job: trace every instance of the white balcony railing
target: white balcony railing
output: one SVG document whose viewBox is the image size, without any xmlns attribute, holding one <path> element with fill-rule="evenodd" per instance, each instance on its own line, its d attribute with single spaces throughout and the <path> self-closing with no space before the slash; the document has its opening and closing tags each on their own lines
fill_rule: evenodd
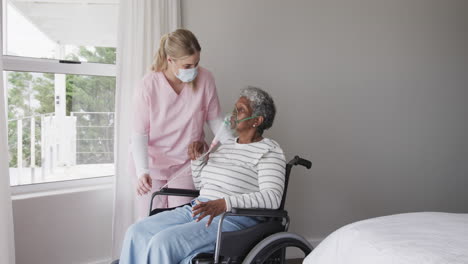
<svg viewBox="0 0 468 264">
<path fill-rule="evenodd" d="M 60 117 L 56 116 L 52 113 L 32 116 L 8 121 L 11 128 L 16 122 L 16 132 L 13 137 L 11 132 L 9 141 L 13 143 L 10 147 L 10 158 L 16 155 L 16 166 L 10 168 L 10 179 L 11 185 L 18 185 L 84 178 L 113 175 L 113 136 L 114 112 L 72 112 L 70 116 Z M 40 133 L 40 140 L 36 139 L 38 130 Z M 14 139 L 16 139 L 16 151 L 14 151 Z M 24 146 L 25 142 L 30 146 Z M 27 121 L 29 125 L 24 126 Z M 39 125 L 36 123 L 40 120 Z"/>
</svg>

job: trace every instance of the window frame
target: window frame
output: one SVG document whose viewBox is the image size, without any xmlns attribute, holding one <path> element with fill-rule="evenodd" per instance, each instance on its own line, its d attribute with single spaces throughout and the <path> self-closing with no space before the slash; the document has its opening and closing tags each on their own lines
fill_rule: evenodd
<svg viewBox="0 0 468 264">
<path fill-rule="evenodd" d="M 48 73 L 78 75 L 116 77 L 116 64 L 111 64 L 95 63 L 63 60 L 55 59 L 46 59 L 7 55 L 3 55 L 3 45 L 6 41 L 5 30 L 6 32 L 5 24 L 3 19 L 6 15 L 6 9 L 5 7 L 6 1 L 0 0 L 0 9 L 1 37 L 3 43 L 0 43 L 1 51 L 1 58 L 3 65 L 2 73 L 5 78 L 5 73 L 9 71 L 18 72 L 27 72 Z M 112 188 L 115 177 L 115 175 L 99 176 L 89 178 L 66 180 L 10 186 L 12 194 L 18 199 L 72 192 L 106 188 Z"/>
<path fill-rule="evenodd" d="M 38 73 L 53 73 L 62 74 L 83 75 L 102 76 L 111 77 L 116 77 L 116 65 L 112 64 L 106 64 L 82 62 L 71 62 L 62 60 L 44 59 L 25 57 L 6 55 L 2 55 L 3 63 L 3 71 L 37 72 Z"/>
<path fill-rule="evenodd" d="M 81 62 L 72 63 L 64 62 L 59 60 L 22 57 L 6 55 L 2 55 L 3 69 L 3 74 L 8 71 L 23 72 L 52 73 L 95 76 L 116 77 L 116 65 L 112 64 L 105 64 Z M 74 192 L 78 189 L 84 191 L 94 186 L 101 186 L 112 187 L 111 183 L 114 179 L 114 175 L 98 176 L 90 178 L 67 180 L 19 185 L 10 186 L 13 195 L 20 197 L 34 197 L 46 195 L 51 195 L 62 192 L 58 190 L 69 192 Z"/>
</svg>

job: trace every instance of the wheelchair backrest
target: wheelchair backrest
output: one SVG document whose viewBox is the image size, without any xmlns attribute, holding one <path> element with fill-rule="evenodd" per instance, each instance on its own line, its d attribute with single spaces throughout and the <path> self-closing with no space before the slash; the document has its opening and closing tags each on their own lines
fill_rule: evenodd
<svg viewBox="0 0 468 264">
<path fill-rule="evenodd" d="M 280 207 L 279 210 L 284 210 L 284 206 L 285 204 L 288 186 L 290 173 L 293 166 L 297 165 L 301 165 L 309 169 L 311 168 L 312 164 L 310 161 L 303 159 L 298 156 L 295 156 L 292 160 L 288 162 L 286 166 L 285 177 L 285 182 L 283 194 Z"/>
</svg>

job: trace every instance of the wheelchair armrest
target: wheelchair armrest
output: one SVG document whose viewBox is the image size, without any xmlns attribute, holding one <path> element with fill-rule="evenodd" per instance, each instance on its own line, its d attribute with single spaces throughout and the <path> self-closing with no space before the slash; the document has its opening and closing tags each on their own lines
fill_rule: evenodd
<svg viewBox="0 0 468 264">
<path fill-rule="evenodd" d="M 159 195 L 175 196 L 179 196 L 198 197 L 199 195 L 199 190 L 182 189 L 170 188 L 164 188 L 157 192 L 154 192 L 152 196 L 154 199 L 154 196 Z"/>
<path fill-rule="evenodd" d="M 288 211 L 275 209 L 276 210 L 268 209 L 248 209 L 236 208 L 232 208 L 231 213 L 228 214 L 231 215 L 247 216 L 262 217 L 278 217 L 283 218 L 288 216 L 287 212 Z"/>
<path fill-rule="evenodd" d="M 161 190 L 153 193 L 151 197 L 149 212 L 149 216 L 153 214 L 153 203 L 154 197 L 158 195 L 173 196 L 179 196 L 194 197 L 198 197 L 199 195 L 199 190 L 182 189 L 170 188 L 162 188 Z"/>
</svg>

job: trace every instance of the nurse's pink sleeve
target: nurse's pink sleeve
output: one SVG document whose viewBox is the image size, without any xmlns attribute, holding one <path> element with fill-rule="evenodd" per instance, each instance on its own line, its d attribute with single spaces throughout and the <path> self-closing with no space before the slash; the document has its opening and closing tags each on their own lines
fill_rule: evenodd
<svg viewBox="0 0 468 264">
<path fill-rule="evenodd" d="M 148 135 L 150 127 L 150 98 L 148 94 L 148 90 L 149 90 L 146 86 L 144 81 L 141 81 L 137 87 L 135 91 L 133 101 L 134 107 L 134 111 L 132 115 L 133 119 L 133 132 L 139 134 L 144 135 L 142 134 Z"/>
<path fill-rule="evenodd" d="M 207 121 L 216 119 L 216 118 L 220 117 L 221 113 L 221 110 L 219 100 L 217 93 L 217 91 L 214 79 L 210 73 L 209 79 L 210 77 L 210 79 L 207 83 L 208 86 L 206 95 L 207 97 L 205 101 L 207 103 L 206 107 L 207 111 Z"/>
</svg>

